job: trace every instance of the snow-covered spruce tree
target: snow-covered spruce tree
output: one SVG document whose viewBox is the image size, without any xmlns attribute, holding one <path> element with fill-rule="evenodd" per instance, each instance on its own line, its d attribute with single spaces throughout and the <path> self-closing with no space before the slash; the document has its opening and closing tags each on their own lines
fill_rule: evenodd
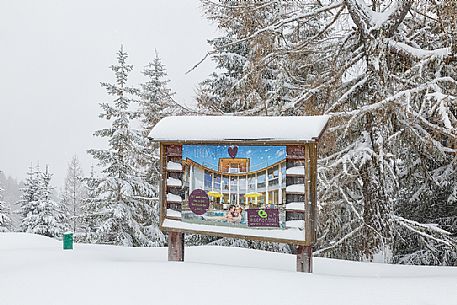
<svg viewBox="0 0 457 305">
<path fill-rule="evenodd" d="M 95 135 L 108 140 L 108 148 L 100 150 L 93 149 L 88 151 L 97 161 L 102 170 L 101 176 L 97 180 L 97 185 L 94 191 L 96 195 L 88 204 L 97 203 L 97 209 L 92 211 L 93 215 L 85 215 L 85 217 L 91 217 L 96 224 L 94 240 L 100 243 L 108 243 L 127 246 L 151 246 L 155 242 L 149 228 L 151 224 L 150 213 L 151 208 L 147 199 L 153 196 L 153 189 L 143 176 L 138 159 L 144 157 L 144 148 L 148 144 L 141 132 L 131 128 L 131 120 L 139 117 L 139 113 L 130 109 L 133 97 L 138 95 L 138 90 L 127 86 L 127 77 L 134 67 L 125 63 L 128 56 L 122 47 L 117 55 L 117 64 L 111 66 L 116 78 L 115 83 L 102 83 L 108 94 L 114 98 L 113 102 L 100 104 L 103 111 L 100 116 L 111 123 L 110 127 L 96 131 Z"/>
<path fill-rule="evenodd" d="M 216 23 L 224 35 L 209 41 L 213 48 L 211 55 L 216 64 L 218 71 L 211 74 L 209 78 L 200 84 L 197 97 L 198 107 L 212 113 L 235 113 L 245 115 L 276 115 L 295 114 L 295 109 L 290 108 L 287 112 L 284 107 L 291 99 L 299 94 L 293 80 L 289 76 L 288 70 L 292 68 L 286 56 L 274 51 L 303 33 L 304 27 L 289 32 L 290 28 L 284 28 L 283 31 L 272 32 L 260 31 L 266 24 L 278 22 L 285 12 L 296 11 L 297 7 L 296 1 L 272 1 L 268 4 L 257 1 L 248 1 L 240 2 L 228 0 L 223 2 L 202 1 L 206 16 L 212 21 Z"/>
<path fill-rule="evenodd" d="M 18 226 L 19 220 L 19 215 L 16 211 L 17 207 L 16 207 L 15 203 L 19 201 L 21 193 L 20 190 L 20 183 L 15 179 L 10 176 L 6 177 L 4 172 L 0 172 L 0 183 L 4 189 L 4 193 L 3 199 L 6 203 L 7 207 L 9 210 L 9 215 L 11 222 L 11 226 L 10 230 L 15 231 L 17 230 L 16 226 Z M 22 181 L 21 184 L 22 187 Z"/>
<path fill-rule="evenodd" d="M 222 5 L 209 1 L 202 1 L 203 6 L 205 13 L 209 20 L 216 22 L 219 29 L 226 33 L 225 35 L 208 41 L 212 46 L 214 51 L 212 60 L 216 62 L 216 68 L 220 71 L 211 73 L 208 79 L 199 84 L 197 102 L 199 109 L 205 110 L 210 113 L 231 113 L 238 112 L 252 108 L 245 99 L 241 100 L 238 85 L 243 77 L 243 70 L 247 63 L 247 43 L 242 42 L 236 43 L 241 35 L 237 33 L 242 26 L 239 21 L 244 17 L 230 9 L 226 9 L 226 5 L 230 5 L 234 1 L 223 1 Z M 256 90 L 251 94 L 256 96 Z"/>
<path fill-rule="evenodd" d="M 64 188 L 62 194 L 62 203 L 66 208 L 69 214 L 69 227 L 75 232 L 80 229 L 80 210 L 82 203 L 82 201 L 85 197 L 85 188 L 82 180 L 84 175 L 77 156 L 73 156 L 68 166 L 67 173 L 64 184 Z"/>
<path fill-rule="evenodd" d="M 173 97 L 175 93 L 170 89 L 168 75 L 165 67 L 162 63 L 157 51 L 155 51 L 155 56 L 152 62 L 147 65 L 141 73 L 146 77 L 146 81 L 141 84 L 140 99 L 140 104 L 141 120 L 143 124 L 143 129 L 145 133 L 149 133 L 151 130 L 162 118 L 173 115 L 179 115 L 185 113 L 185 109 L 174 100 Z"/>
<path fill-rule="evenodd" d="M 11 229 L 11 228 L 10 210 L 5 201 L 3 201 L 3 196 L 4 190 L 0 184 L 0 232 L 4 232 L 12 230 Z"/>
<path fill-rule="evenodd" d="M 97 227 L 97 212 L 99 211 L 100 203 L 102 200 L 98 198 L 97 188 L 99 181 L 95 176 L 93 167 L 92 165 L 89 177 L 84 177 L 82 181 L 85 189 L 84 193 L 85 195 L 82 201 L 80 209 L 80 223 L 82 230 L 85 234 L 80 238 L 86 242 L 91 243 L 95 242 L 96 233 Z"/>
<path fill-rule="evenodd" d="M 160 181 L 159 158 L 159 147 L 157 143 L 150 142 L 148 136 L 152 129 L 162 118 L 173 115 L 182 115 L 187 113 L 186 109 L 177 103 L 173 98 L 174 92 L 170 89 L 168 75 L 165 67 L 156 50 L 154 60 L 145 67 L 142 73 L 146 77 L 146 81 L 141 84 L 141 89 L 139 94 L 140 98 L 139 102 L 140 106 L 140 117 L 142 124 L 142 133 L 147 144 L 144 148 L 143 153 L 143 157 L 141 164 L 146 175 L 146 180 L 152 186 L 153 195 L 149 203 L 150 209 L 147 213 L 152 216 L 148 227 L 156 246 L 163 246 L 165 242 L 165 237 L 159 228 L 159 189 Z"/>
<path fill-rule="evenodd" d="M 24 232 L 28 230 L 28 224 L 24 221 L 28 216 L 33 214 L 36 209 L 38 198 L 39 184 L 40 184 L 38 176 L 40 174 L 35 170 L 34 170 L 32 164 L 28 170 L 27 175 L 22 188 L 20 188 L 21 193 L 20 200 L 16 204 L 20 206 L 18 212 L 21 218 L 20 230 Z"/>
<path fill-rule="evenodd" d="M 38 168 L 34 171 L 32 166 L 27 174 L 28 176 L 22 189 L 23 193 L 19 202 L 21 206 L 20 211 L 22 218 L 20 227 L 23 232 L 38 234 L 51 237 L 60 237 L 66 229 L 67 215 L 64 206 L 52 199 L 52 193 L 53 187 L 50 185 L 51 175 L 48 171 L 48 166 L 43 174 Z"/>
<path fill-rule="evenodd" d="M 186 113 L 185 109 L 180 105 L 174 101 L 173 97 L 174 93 L 168 86 L 169 81 L 165 67 L 161 61 L 156 51 L 154 60 L 146 66 L 142 73 L 146 77 L 146 81 L 141 85 L 139 105 L 140 103 L 140 117 L 142 124 L 141 130 L 147 144 L 144 149 L 144 156 L 143 160 L 148 182 L 152 185 L 154 192 L 154 197 L 158 197 L 159 175 L 159 146 L 155 143 L 151 143 L 148 139 L 148 135 L 152 129 L 162 118 L 173 115 L 181 115 Z"/>
</svg>

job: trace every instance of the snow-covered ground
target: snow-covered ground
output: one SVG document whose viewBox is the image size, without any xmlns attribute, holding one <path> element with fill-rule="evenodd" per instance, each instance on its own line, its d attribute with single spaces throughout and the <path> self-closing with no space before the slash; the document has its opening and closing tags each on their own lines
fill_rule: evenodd
<svg viewBox="0 0 457 305">
<path fill-rule="evenodd" d="M 21 233 L 0 233 L 0 305 L 65 305 L 75 304 L 79 305 L 172 304 L 199 304 L 290 305 L 294 304 L 371 305 L 380 304 L 399 305 L 418 304 L 457 305 L 457 267 L 428 267 L 362 263 L 315 258 L 315 274 L 295 273 L 295 256 L 246 249 L 217 247 L 186 247 L 186 262 L 167 262 L 167 252 L 165 248 L 129 248 L 101 245 L 75 244 L 75 250 L 62 250 L 62 242 L 41 236 Z"/>
</svg>

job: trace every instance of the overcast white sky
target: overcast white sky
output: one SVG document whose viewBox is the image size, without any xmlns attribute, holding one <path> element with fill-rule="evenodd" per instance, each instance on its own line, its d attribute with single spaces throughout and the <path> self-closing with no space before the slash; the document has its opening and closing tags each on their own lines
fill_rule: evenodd
<svg viewBox="0 0 457 305">
<path fill-rule="evenodd" d="M 113 80 L 113 73 L 108 67 L 115 62 L 115 54 L 122 43 L 129 54 L 129 61 L 135 69 L 130 78 L 131 85 L 136 85 L 143 81 L 140 71 L 154 56 L 154 49 L 158 50 L 159 54 L 167 68 L 171 81 L 170 85 L 175 92 L 177 101 L 184 104 L 194 104 L 195 86 L 212 72 L 213 64 L 208 60 L 190 75 L 184 75 L 186 71 L 201 59 L 209 48 L 207 39 L 216 36 L 216 28 L 205 19 L 198 0 L 131 0 L 127 1 L 111 0 L 14 0 L 0 1 L 0 171 L 22 180 L 30 163 L 49 164 L 54 175 L 53 184 L 57 187 L 61 187 L 68 163 L 73 155 L 78 155 L 86 174 L 94 162 L 86 153 L 87 149 L 99 147 L 100 140 L 92 136 L 94 130 L 108 126 L 107 121 L 97 118 L 100 111 L 98 103 L 110 100 L 99 83 Z"/>
</svg>

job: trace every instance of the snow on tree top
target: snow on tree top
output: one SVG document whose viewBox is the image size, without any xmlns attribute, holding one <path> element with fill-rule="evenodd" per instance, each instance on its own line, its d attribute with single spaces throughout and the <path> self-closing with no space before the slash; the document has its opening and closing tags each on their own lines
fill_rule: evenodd
<svg viewBox="0 0 457 305">
<path fill-rule="evenodd" d="M 148 136 L 155 141 L 231 141 L 254 140 L 279 141 L 312 141 L 318 139 L 325 127 L 330 117 L 327 114 L 322 116 L 285 116 L 281 117 L 239 116 L 173 116 L 162 119 L 152 130 Z"/>
</svg>

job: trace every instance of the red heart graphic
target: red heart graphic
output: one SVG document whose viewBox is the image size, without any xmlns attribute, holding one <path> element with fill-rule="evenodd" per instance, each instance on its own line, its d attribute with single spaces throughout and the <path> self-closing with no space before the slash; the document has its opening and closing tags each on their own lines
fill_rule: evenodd
<svg viewBox="0 0 457 305">
<path fill-rule="evenodd" d="M 238 147 L 236 146 L 229 146 L 228 149 L 228 153 L 231 158 L 235 158 L 237 154 L 238 150 Z"/>
</svg>

